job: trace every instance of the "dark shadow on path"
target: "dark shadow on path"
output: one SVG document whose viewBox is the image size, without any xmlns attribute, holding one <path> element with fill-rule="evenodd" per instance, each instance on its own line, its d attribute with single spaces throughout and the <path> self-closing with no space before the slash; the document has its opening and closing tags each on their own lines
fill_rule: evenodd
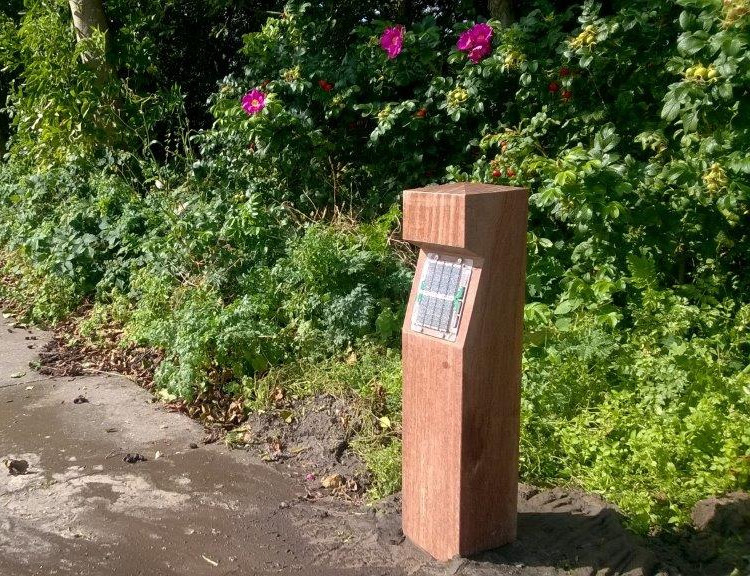
<svg viewBox="0 0 750 576">
<path fill-rule="evenodd" d="M 519 491 L 518 538 L 514 543 L 476 556 L 457 573 L 472 575 L 511 573 L 504 570 L 523 568 L 539 574 L 570 573 L 576 575 L 637 575 L 676 574 L 689 576 L 750 575 L 750 498 L 745 494 L 704 501 L 697 506 L 693 515 L 698 530 L 690 528 L 679 533 L 656 537 L 641 537 L 626 529 L 624 518 L 615 508 L 593 495 L 559 489 L 540 491 L 523 485 Z"/>
</svg>

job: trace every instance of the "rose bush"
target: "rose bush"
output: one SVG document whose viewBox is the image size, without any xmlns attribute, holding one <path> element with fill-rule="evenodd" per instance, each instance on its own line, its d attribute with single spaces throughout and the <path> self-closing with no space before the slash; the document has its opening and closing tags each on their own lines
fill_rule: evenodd
<svg viewBox="0 0 750 576">
<path fill-rule="evenodd" d="M 744 485 L 748 480 L 747 387 L 745 340 L 730 339 L 734 315 L 743 313 L 749 286 L 742 272 L 748 251 L 747 227 L 739 225 L 748 210 L 747 118 L 748 62 L 744 24 L 730 21 L 722 10 L 687 1 L 682 4 L 635 2 L 604 15 L 597 4 L 586 4 L 578 16 L 533 10 L 508 29 L 493 23 L 456 22 L 453 28 L 442 28 L 429 18 L 406 26 L 388 21 L 353 28 L 348 45 L 324 45 L 334 23 L 304 6 L 269 21 L 261 32 L 246 37 L 247 75 L 227 78 L 213 109 L 218 120 L 212 139 L 237 134 L 254 148 L 248 162 L 270 175 L 267 189 L 304 210 L 319 213 L 345 206 L 367 217 L 396 202 L 402 189 L 450 179 L 529 185 L 531 207 L 525 361 L 523 473 L 531 481 L 575 481 L 616 500 L 640 527 L 684 521 L 690 504 L 705 495 Z M 236 93 L 261 81 L 274 96 L 278 106 L 251 124 L 237 116 Z M 642 306 L 666 317 L 659 330 L 641 312 Z M 333 82 L 324 95 L 316 90 L 316 79 Z M 659 46 L 644 58 L 643 46 Z M 714 64 L 695 69 L 695 59 Z M 704 443 L 691 440 L 700 428 Z M 713 25 L 716 39 L 703 33 Z M 685 322 L 669 322 L 684 312 Z"/>
</svg>

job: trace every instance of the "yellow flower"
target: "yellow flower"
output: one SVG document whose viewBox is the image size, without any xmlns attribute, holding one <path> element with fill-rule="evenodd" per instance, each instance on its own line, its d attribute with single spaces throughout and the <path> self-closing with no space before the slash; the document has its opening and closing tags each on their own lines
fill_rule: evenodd
<svg viewBox="0 0 750 576">
<path fill-rule="evenodd" d="M 391 113 L 392 110 L 390 105 L 386 105 L 382 110 L 378 112 L 378 117 L 379 121 L 383 121 L 389 117 Z"/>
<path fill-rule="evenodd" d="M 587 25 L 576 37 L 570 40 L 570 44 L 571 48 L 576 49 L 580 48 L 584 46 L 589 46 L 595 44 L 596 40 L 597 32 L 596 28 L 592 25 Z"/>
<path fill-rule="evenodd" d="M 726 173 L 722 167 L 717 163 L 713 163 L 708 171 L 703 176 L 703 181 L 709 192 L 713 193 L 727 186 L 728 180 Z"/>
<path fill-rule="evenodd" d="M 300 66 L 296 66 L 293 68 L 284 70 L 282 74 L 284 80 L 290 83 L 299 79 L 301 75 Z"/>
<path fill-rule="evenodd" d="M 514 50 L 505 55 L 504 63 L 507 68 L 516 68 L 525 59 L 524 55 L 517 51 Z"/>
<path fill-rule="evenodd" d="M 468 92 L 464 89 L 460 87 L 456 87 L 451 91 L 447 95 L 447 103 L 449 108 L 457 108 L 468 99 Z"/>
</svg>

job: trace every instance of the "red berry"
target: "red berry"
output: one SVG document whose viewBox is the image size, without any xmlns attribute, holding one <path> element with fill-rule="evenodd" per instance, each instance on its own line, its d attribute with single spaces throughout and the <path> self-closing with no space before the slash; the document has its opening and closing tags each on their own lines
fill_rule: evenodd
<svg viewBox="0 0 750 576">
<path fill-rule="evenodd" d="M 423 118 L 426 116 L 427 112 L 428 111 L 424 108 L 420 108 L 415 114 L 415 116 L 419 118 Z"/>
<path fill-rule="evenodd" d="M 512 178 L 516 176 L 516 172 L 512 169 L 510 169 L 510 168 L 506 170 L 506 174 L 508 178 Z"/>
<path fill-rule="evenodd" d="M 562 67 L 561 69 L 560 67 L 559 75 L 562 77 L 566 77 L 570 75 L 571 73 L 570 69 L 567 67 Z"/>
<path fill-rule="evenodd" d="M 502 174 L 501 170 L 497 169 L 496 169 L 492 171 L 492 177 L 495 179 L 501 178 Z"/>
<path fill-rule="evenodd" d="M 553 81 L 549 83 L 548 87 L 548 91 L 551 93 L 555 93 L 559 90 L 559 86 L 557 82 Z"/>
<path fill-rule="evenodd" d="M 325 80 L 322 79 L 318 81 L 320 88 L 326 92 L 330 92 L 333 88 L 333 84 L 330 83 Z"/>
<path fill-rule="evenodd" d="M 564 90 L 561 94 L 562 99 L 566 101 L 570 100 L 572 97 L 572 92 L 569 90 Z"/>
</svg>

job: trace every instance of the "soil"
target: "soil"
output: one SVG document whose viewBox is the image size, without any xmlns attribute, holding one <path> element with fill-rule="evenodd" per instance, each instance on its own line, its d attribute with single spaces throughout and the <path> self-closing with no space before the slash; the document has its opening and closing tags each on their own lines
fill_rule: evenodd
<svg viewBox="0 0 750 576">
<path fill-rule="evenodd" d="M 246 430 L 244 441 L 262 460 L 286 469 L 304 485 L 308 500 L 318 499 L 327 494 L 333 494 L 347 500 L 360 502 L 371 480 L 364 463 L 349 447 L 350 434 L 348 423 L 352 410 L 346 400 L 327 395 L 288 402 L 284 408 L 251 415 L 242 427 Z"/>
<path fill-rule="evenodd" d="M 511 545 L 468 559 L 457 559 L 445 569 L 450 573 L 484 576 L 504 574 L 644 575 L 679 574 L 699 576 L 750 575 L 750 494 L 739 492 L 698 502 L 693 511 L 694 526 L 679 533 L 642 538 L 627 530 L 624 519 L 615 506 L 596 495 L 559 487 L 544 489 L 521 483 L 518 498 L 519 515 L 518 540 Z M 350 450 L 347 425 L 353 409 L 345 400 L 325 395 L 285 403 L 283 408 L 252 415 L 244 425 L 246 449 L 286 474 L 300 485 L 306 501 L 320 511 L 320 518 L 336 518 L 335 525 L 345 517 L 366 512 L 371 518 L 360 527 L 362 537 L 372 539 L 383 547 L 401 546 L 405 540 L 401 527 L 401 497 L 399 493 L 366 507 L 364 493 L 370 481 L 365 464 Z M 321 541 L 326 541 L 328 522 L 317 523 L 305 529 Z M 444 569 L 422 565 L 419 574 L 445 574 Z M 343 481 L 332 488 L 325 488 L 323 480 L 338 476 Z M 353 546 L 341 549 L 343 563 L 353 551 Z M 341 499 L 349 501 L 349 507 L 342 503 Z"/>
<path fill-rule="evenodd" d="M 401 533 L 400 494 L 367 506 L 362 495 L 368 481 L 365 467 L 348 446 L 347 418 L 350 410 L 344 400 L 325 396 L 296 401 L 276 410 L 253 415 L 244 425 L 247 448 L 232 450 L 222 445 L 197 444 L 204 430 L 198 423 L 170 410 L 126 380 L 103 373 L 115 366 L 66 348 L 60 335 L 41 360 L 47 374 L 16 376 L 33 361 L 35 347 L 51 341 L 50 334 L 0 325 L 0 458 L 23 459 L 29 463 L 29 474 L 0 476 L 0 574 L 254 574 L 389 575 L 394 574 L 491 576 L 626 575 L 747 575 L 750 549 L 750 496 L 739 493 L 698 503 L 693 517 L 696 528 L 668 537 L 640 538 L 627 530 L 618 509 L 597 496 L 563 488 L 542 489 L 523 484 L 519 487 L 518 539 L 513 544 L 467 559 L 457 558 L 447 564 L 435 562 L 408 542 Z M 152 352 L 144 351 L 125 371 L 134 378 Z M 145 455 L 146 461 L 123 462 L 128 453 Z M 84 376 L 71 377 L 76 364 Z M 90 401 L 73 404 L 80 395 Z"/>
</svg>

